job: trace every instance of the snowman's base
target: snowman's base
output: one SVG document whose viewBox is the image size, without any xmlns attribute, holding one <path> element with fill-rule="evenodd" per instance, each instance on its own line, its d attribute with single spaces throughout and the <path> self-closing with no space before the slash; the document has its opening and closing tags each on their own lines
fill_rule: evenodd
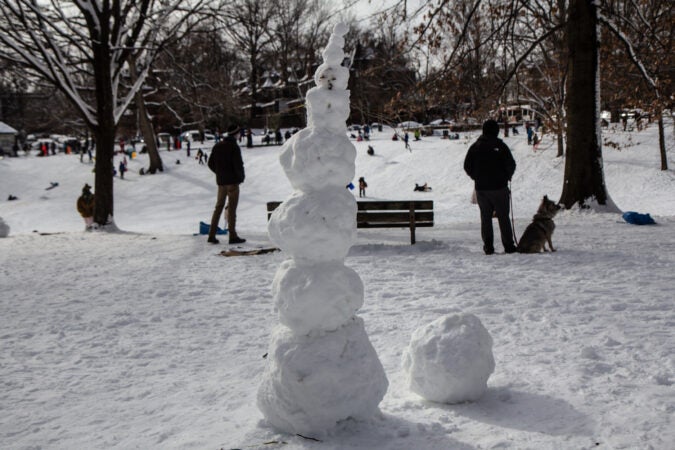
<svg viewBox="0 0 675 450">
<path fill-rule="evenodd" d="M 362 319 L 356 317 L 338 330 L 317 335 L 296 336 L 288 327 L 279 326 L 274 330 L 269 350 L 269 361 L 258 394 L 258 406 L 270 425 L 282 431 L 309 436 L 321 436 L 331 431 L 340 421 L 350 418 L 365 419 L 379 413 L 378 406 L 387 390 L 388 382 L 382 366 L 367 336 Z"/>
</svg>

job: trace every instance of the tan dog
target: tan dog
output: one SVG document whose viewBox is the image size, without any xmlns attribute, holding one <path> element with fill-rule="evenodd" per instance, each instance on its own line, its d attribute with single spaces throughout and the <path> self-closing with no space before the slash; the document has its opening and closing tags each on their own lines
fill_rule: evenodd
<svg viewBox="0 0 675 450">
<path fill-rule="evenodd" d="M 547 251 L 545 244 L 548 242 L 549 247 L 552 252 L 557 251 L 553 248 L 551 239 L 555 228 L 553 218 L 561 208 L 559 205 L 548 199 L 548 197 L 544 196 L 536 214 L 534 215 L 532 223 L 527 226 L 518 244 L 517 249 L 518 253 L 538 253 L 542 251 Z"/>
</svg>

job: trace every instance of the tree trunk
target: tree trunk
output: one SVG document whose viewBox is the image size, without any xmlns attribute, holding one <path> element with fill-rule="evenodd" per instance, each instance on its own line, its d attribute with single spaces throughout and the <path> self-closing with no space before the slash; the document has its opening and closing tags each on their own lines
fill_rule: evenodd
<svg viewBox="0 0 675 450">
<path fill-rule="evenodd" d="M 557 134 L 557 157 L 562 157 L 564 154 L 564 137 L 562 128 L 559 128 L 556 134 Z"/>
<path fill-rule="evenodd" d="M 599 108 L 599 82 L 598 77 L 599 49 L 596 6 L 588 0 L 572 0 L 570 5 L 566 30 L 569 53 L 569 64 L 568 93 L 566 101 L 567 134 L 567 155 L 565 165 L 564 184 L 560 202 L 568 209 L 576 204 L 581 207 L 588 207 L 591 202 L 616 208 L 607 193 L 604 178 L 600 133 Z"/>
<path fill-rule="evenodd" d="M 95 190 L 94 195 L 95 201 L 94 220 L 98 225 L 103 226 L 111 223 L 113 215 L 113 163 L 115 131 L 114 125 L 109 125 L 103 124 L 97 128 L 96 133 L 95 185 Z"/>
<path fill-rule="evenodd" d="M 96 142 L 95 185 L 94 199 L 95 201 L 94 222 L 101 226 L 113 223 L 113 163 L 116 128 L 114 117 L 114 101 L 111 74 L 111 63 L 110 52 L 105 42 L 94 45 L 95 59 L 98 63 L 94 65 L 95 77 L 97 112 Z"/>
<path fill-rule="evenodd" d="M 153 174 L 158 170 L 162 173 L 163 169 L 163 163 L 159 154 L 153 127 L 148 115 L 141 88 L 135 95 L 135 101 L 137 108 L 138 119 L 139 127 L 144 138 L 145 146 L 149 156 L 150 165 L 146 173 Z M 130 80 L 133 85 L 137 79 L 136 64 L 136 60 L 132 55 L 128 62 L 129 66 Z"/>
<path fill-rule="evenodd" d="M 664 171 L 668 170 L 668 165 L 666 149 L 665 140 L 664 124 L 663 115 L 662 111 L 659 111 L 658 114 L 659 142 L 659 146 L 661 159 L 661 170 Z"/>
<path fill-rule="evenodd" d="M 253 124 L 256 115 L 257 95 L 257 67 L 256 63 L 257 55 L 251 55 L 250 58 L 251 68 L 252 66 L 250 77 L 251 108 L 249 116 L 249 124 Z"/>
<path fill-rule="evenodd" d="M 153 126 L 150 120 L 141 94 L 140 93 L 136 95 L 136 100 L 138 104 L 139 123 L 149 157 L 150 165 L 146 173 L 153 174 L 158 170 L 163 173 L 163 163 L 158 151 L 157 143 Z"/>
</svg>

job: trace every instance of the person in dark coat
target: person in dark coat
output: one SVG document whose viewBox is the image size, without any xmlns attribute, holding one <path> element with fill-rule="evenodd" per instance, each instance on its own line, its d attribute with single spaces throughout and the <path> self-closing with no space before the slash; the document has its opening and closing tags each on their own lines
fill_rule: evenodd
<svg viewBox="0 0 675 450">
<path fill-rule="evenodd" d="M 252 138 L 253 134 L 251 129 L 249 127 L 246 132 L 247 149 L 248 148 L 252 148 L 253 146 L 253 140 Z"/>
<path fill-rule="evenodd" d="M 226 200 L 228 204 L 227 209 L 227 219 L 229 239 L 229 244 L 244 243 L 245 239 L 240 238 L 236 231 L 236 212 L 239 196 L 239 184 L 243 183 L 245 176 L 244 167 L 240 148 L 237 143 L 237 135 L 240 128 L 236 125 L 231 125 L 227 130 L 227 136 L 213 147 L 211 154 L 208 160 L 208 166 L 216 175 L 218 190 L 217 200 L 211 221 L 208 239 L 209 243 L 217 244 L 216 233 L 220 216 L 224 209 Z"/>
<path fill-rule="evenodd" d="M 497 217 L 500 229 L 502 243 L 506 253 L 512 253 L 516 251 L 511 224 L 509 220 L 510 208 L 509 204 L 510 196 L 508 185 L 515 171 L 516 165 L 515 161 L 508 146 L 498 137 L 499 127 L 496 121 L 488 120 L 483 125 L 483 133 L 469 149 L 464 162 L 464 170 L 474 181 L 477 202 L 480 210 L 481 224 L 481 234 L 484 245 L 484 252 L 489 255 L 494 253 L 492 219 L 494 213 Z"/>
</svg>

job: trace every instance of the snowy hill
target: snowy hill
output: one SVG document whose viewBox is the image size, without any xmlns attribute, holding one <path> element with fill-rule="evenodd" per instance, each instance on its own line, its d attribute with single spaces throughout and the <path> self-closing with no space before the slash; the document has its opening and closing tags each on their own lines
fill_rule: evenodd
<svg viewBox="0 0 675 450">
<path fill-rule="evenodd" d="M 461 167 L 468 146 L 477 137 L 477 133 L 465 133 L 456 141 L 432 137 L 410 142 L 411 152 L 400 142 L 390 141 L 394 131 L 385 127 L 383 132 L 374 132 L 371 142 L 354 142 L 357 152 L 355 183 L 363 175 L 368 183 L 367 197 L 371 199 L 431 199 L 435 201 L 436 222 L 440 224 L 477 220 L 477 209 L 469 203 L 473 186 Z M 123 180 L 115 179 L 115 221 L 125 231 L 173 234 L 189 234 L 197 231 L 199 220 L 209 221 L 214 201 L 214 177 L 205 165 L 199 165 L 194 158 L 196 147 L 189 159 L 183 151 L 161 152 L 166 171 L 159 177 L 137 175 L 140 168 L 149 166 L 145 154 L 129 162 L 129 171 Z M 79 162 L 79 156 L 62 154 L 55 157 L 6 159 L 0 161 L 0 199 L 5 200 L 11 194 L 19 197 L 19 201 L 0 204 L 0 216 L 11 225 L 13 234 L 29 233 L 36 229 L 45 232 L 81 230 L 81 219 L 73 206 L 85 182 L 94 185 L 92 165 Z M 655 216 L 675 216 L 673 196 L 675 178 L 672 171 L 660 172 L 656 127 L 641 133 L 610 132 L 606 138 L 626 144 L 620 151 L 610 148 L 604 150 L 606 181 L 610 195 L 621 209 L 648 212 Z M 511 147 L 518 165 L 512 184 L 514 211 L 516 219 L 530 219 L 543 195 L 560 198 L 565 160 L 555 157 L 556 150 L 552 141 L 545 139 L 535 153 L 522 134 L 504 139 Z M 265 202 L 287 198 L 292 189 L 278 162 L 279 146 L 243 149 L 247 178 L 242 187 L 238 216 L 243 232 L 266 233 Z M 414 183 L 426 183 L 434 189 L 428 193 L 413 192 Z M 374 146 L 375 156 L 369 156 L 366 152 L 368 144 Z M 59 182 L 59 187 L 45 192 L 51 182 Z"/>
<path fill-rule="evenodd" d="M 412 152 L 391 139 L 392 129 L 373 134 L 374 157 L 366 154 L 367 142 L 357 142 L 356 178 L 366 177 L 368 199 L 434 199 L 436 226 L 417 231 L 418 245 L 409 246 L 408 230 L 362 230 L 345 263 L 362 277 L 367 295 L 360 314 L 389 379 L 389 389 L 381 404 L 382 416 L 368 423 L 347 422 L 336 434 L 320 442 L 278 433 L 266 426 L 254 402 L 272 327 L 278 323 L 269 291 L 274 273 L 286 257 L 283 253 L 228 259 L 217 254 L 228 246 L 207 245 L 205 236 L 196 236 L 199 220 L 208 221 L 215 201 L 215 179 L 209 170 L 181 152 L 161 152 L 166 169 L 162 175 L 138 176 L 139 169 L 148 165 L 144 155 L 131 162 L 124 180 L 115 179 L 115 220 L 122 233 L 86 233 L 74 204 L 85 182 L 94 185 L 93 166 L 72 155 L 0 159 L 0 216 L 10 227 L 9 237 L 0 240 L 0 340 L 3 350 L 0 354 L 0 447 L 9 449 L 46 448 L 129 448 L 430 449 L 507 448 L 511 449 L 670 448 L 675 440 L 673 272 L 675 253 L 675 175 L 660 171 L 656 127 L 637 133 L 608 130 L 604 137 L 621 144 L 621 150 L 603 149 L 608 192 L 620 209 L 651 213 L 659 225 L 645 228 L 626 224 L 619 215 L 571 212 L 558 214 L 553 240 L 559 252 L 536 255 L 483 255 L 477 207 L 469 202 L 473 187 L 461 167 L 467 147 L 478 135 L 466 133 L 457 141 L 428 138 L 410 142 Z M 486 395 L 474 404 L 446 405 L 424 401 L 406 387 L 400 360 L 414 330 L 442 316 L 467 312 L 478 316 L 494 340 L 495 369 Z M 279 146 L 243 149 L 247 178 L 241 189 L 237 230 L 254 245 L 267 245 L 265 202 L 288 196 L 292 190 L 278 162 Z M 556 158 L 553 143 L 546 139 L 534 153 L 522 134 L 507 139 L 518 165 L 512 185 L 516 232 L 522 233 L 544 193 L 557 200 L 561 191 L 564 160 Z M 427 182 L 432 192 L 412 192 L 413 184 Z"/>
</svg>

